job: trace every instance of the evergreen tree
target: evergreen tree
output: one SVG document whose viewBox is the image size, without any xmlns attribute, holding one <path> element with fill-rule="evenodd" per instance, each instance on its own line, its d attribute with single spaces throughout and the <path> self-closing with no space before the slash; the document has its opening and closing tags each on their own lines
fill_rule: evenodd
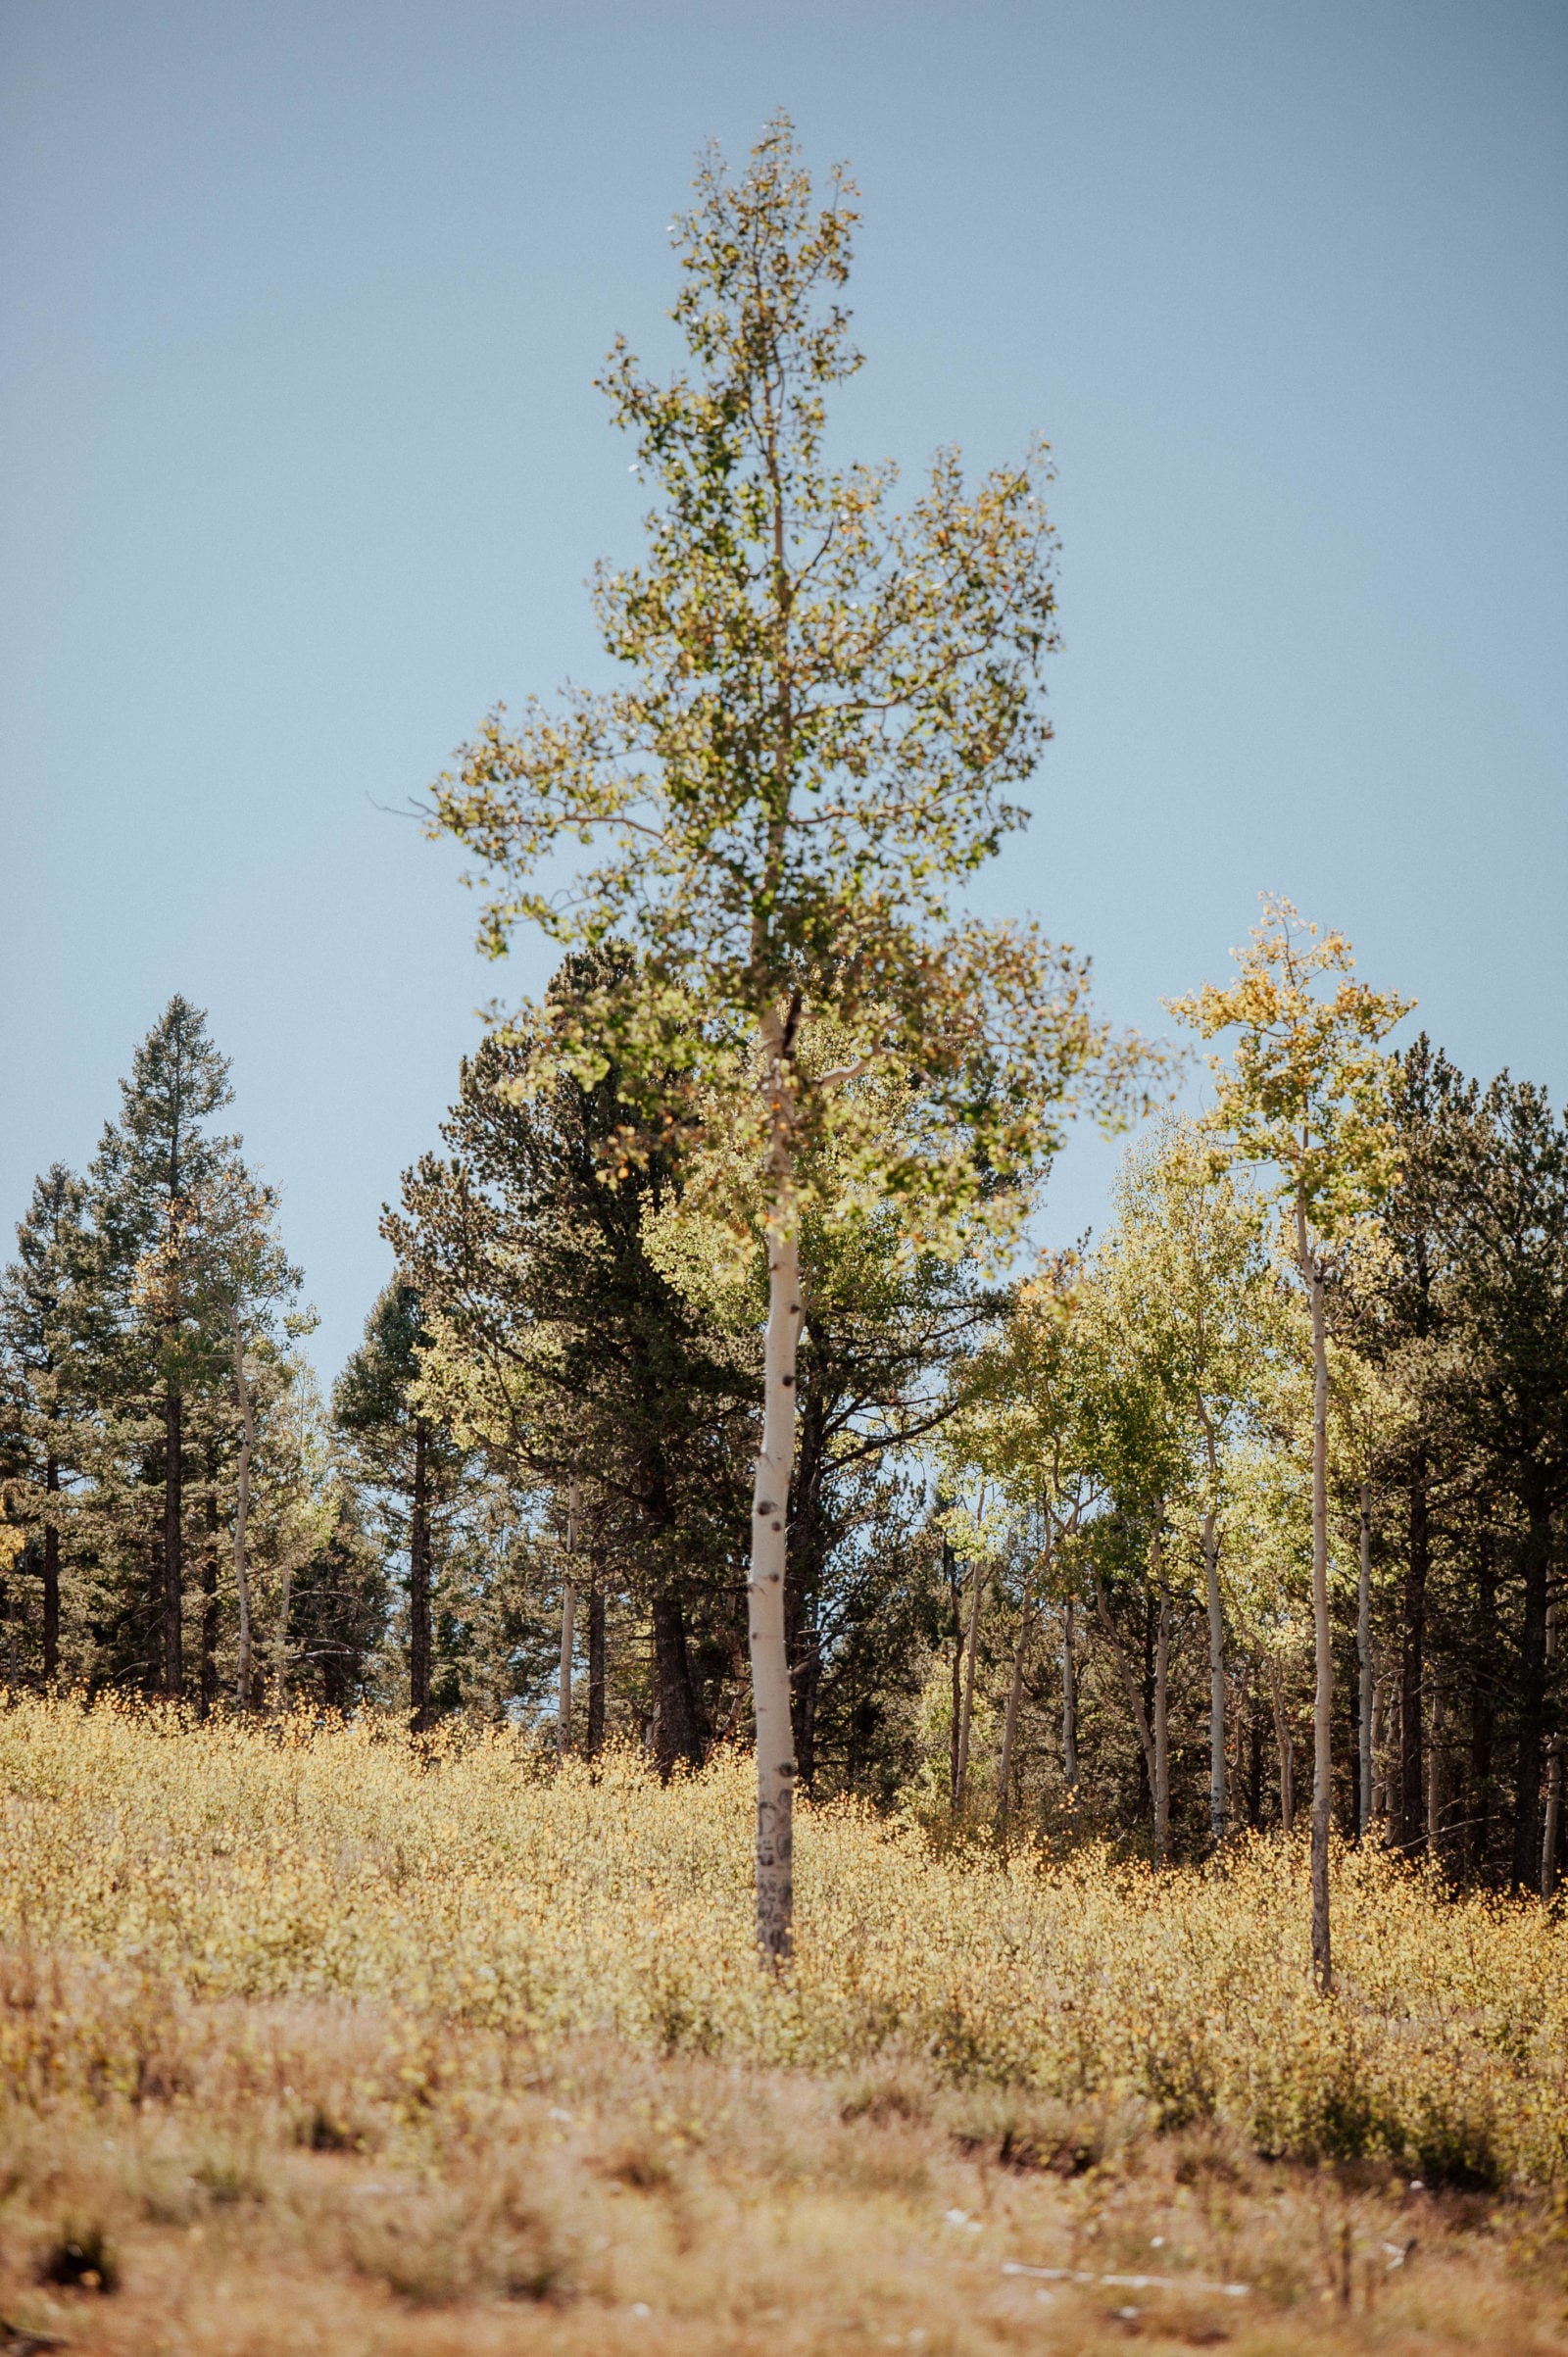
<svg viewBox="0 0 1568 2357">
<path fill-rule="evenodd" d="M 82 1183 L 58 1162 L 36 1181 L 29 1209 L 18 1227 L 18 1257 L 0 1279 L 0 1386 L 3 1390 L 6 1473 L 10 1478 L 12 1506 L 28 1538 L 24 1568 L 36 1572 L 40 1582 L 38 1668 L 46 1684 L 61 1673 L 61 1552 L 70 1492 L 81 1476 L 86 1449 L 83 1356 L 88 1341 L 89 1306 L 82 1274 L 88 1246 Z"/>
<path fill-rule="evenodd" d="M 176 994 L 135 1054 L 119 1119 L 106 1127 L 87 1181 L 95 1248 L 93 1277 L 103 1312 L 104 1342 L 96 1374 L 99 1404 L 120 1417 L 121 1439 L 142 1457 L 141 1481 L 161 1488 L 162 1512 L 151 1531 L 147 1606 L 128 1601 L 122 1635 L 149 1687 L 175 1700 L 184 1694 L 183 1571 L 185 1547 L 185 1413 L 188 1395 L 216 1381 L 228 1337 L 216 1322 L 188 1319 L 172 1298 L 150 1316 L 135 1300 L 137 1271 L 148 1255 L 168 1247 L 187 1217 L 190 1199 L 237 1156 L 238 1139 L 211 1134 L 209 1123 L 232 1102 L 228 1065 L 208 1037 L 205 1014 Z"/>
<path fill-rule="evenodd" d="M 410 1723 L 417 1733 L 432 1724 L 434 1532 L 441 1509 L 452 1501 L 460 1466 L 460 1454 L 450 1436 L 427 1413 L 420 1395 L 420 1352 L 430 1342 L 416 1289 L 401 1273 L 388 1282 L 368 1315 L 363 1342 L 340 1374 L 332 1396 L 332 1416 L 354 1478 L 370 1502 L 386 1556 L 402 1554 L 407 1560 L 408 1629 L 407 1664 Z"/>
</svg>

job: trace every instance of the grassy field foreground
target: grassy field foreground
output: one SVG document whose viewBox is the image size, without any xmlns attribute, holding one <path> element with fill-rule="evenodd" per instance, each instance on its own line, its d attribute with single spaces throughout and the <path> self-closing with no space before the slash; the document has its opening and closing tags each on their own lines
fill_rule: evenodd
<svg viewBox="0 0 1568 2357">
<path fill-rule="evenodd" d="M 846 1810 L 803 1811 L 798 1847 L 801 1957 L 783 1984 L 759 1974 L 750 1947 L 748 1763 L 733 1758 L 664 1792 L 627 1758 L 555 1777 L 504 1736 L 417 1759 L 382 1730 L 186 1728 L 132 1712 L 25 1700 L 0 1716 L 0 2347 L 149 2352 L 799 2351 L 901 2346 L 940 2353 L 1230 2344 L 1238 2350 L 1568 2348 L 1568 1927 L 1538 1907 L 1453 1900 L 1375 1856 L 1337 1861 L 1340 1997 L 1311 1995 L 1300 1858 L 1275 1844 L 1242 1846 L 1221 1869 L 1157 1879 L 1104 1859 L 944 1859 L 917 1835 Z"/>
</svg>

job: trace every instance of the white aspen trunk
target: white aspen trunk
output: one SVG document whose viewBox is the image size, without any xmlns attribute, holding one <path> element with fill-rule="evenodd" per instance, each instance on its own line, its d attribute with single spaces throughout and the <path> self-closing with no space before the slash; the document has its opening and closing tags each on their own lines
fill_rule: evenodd
<svg viewBox="0 0 1568 2357">
<path fill-rule="evenodd" d="M 955 1784 L 955 1815 L 961 1816 L 965 1806 L 980 1608 L 985 1579 L 984 1567 L 977 1556 L 972 1578 L 970 1604 L 965 1640 L 965 1664 L 958 1733 L 957 1757 Z"/>
<path fill-rule="evenodd" d="M 1020 1598 L 999 1771 L 998 1823 L 1002 1832 L 1006 1830 L 1010 1804 L 1012 1767 L 1022 1692 L 1025 1649 L 1030 1621 L 1032 1568 L 1025 1573 Z"/>
<path fill-rule="evenodd" d="M 1359 1555 L 1357 1604 L 1359 1795 L 1359 1837 L 1364 1841 L 1370 1832 L 1373 1815 L 1374 1710 L 1374 1672 L 1371 1639 L 1370 1576 L 1371 1535 L 1371 1484 L 1362 1482 L 1359 1498 Z"/>
<path fill-rule="evenodd" d="M 576 1593 L 574 1574 L 580 1496 L 580 1485 L 573 1479 L 568 1488 L 565 1548 L 566 1564 L 563 1596 L 558 1713 L 558 1754 L 563 1761 L 569 1755 L 572 1739 L 572 1677 Z"/>
<path fill-rule="evenodd" d="M 776 1966 L 792 1954 L 792 1874 L 795 1763 L 785 1615 L 786 1524 L 795 1448 L 797 1345 L 802 1321 L 798 1227 L 792 1203 L 777 1204 L 767 1232 L 769 1305 L 764 1350 L 763 1444 L 756 1465 L 749 1589 L 749 1637 L 756 1729 L 757 1799 L 756 1863 L 757 1937 L 763 1959 Z"/>
<path fill-rule="evenodd" d="M 1288 1836 L 1294 1831 L 1294 1743 L 1285 1707 L 1282 1676 L 1277 1659 L 1269 1657 L 1269 1676 L 1279 1765 L 1282 1829 Z"/>
<path fill-rule="evenodd" d="M 1312 1591 L 1315 1661 L 1313 1731 L 1313 1778 L 1310 1865 L 1312 1956 L 1320 1989 L 1326 1994 L 1333 1989 L 1329 1886 L 1329 1845 L 1331 1825 L 1333 1661 L 1328 1584 L 1327 1434 L 1328 1378 L 1323 1267 L 1317 1254 L 1307 1252 L 1304 1206 L 1298 1197 L 1298 1219 L 1304 1272 L 1309 1280 L 1314 1365 L 1312 1489 Z"/>
<path fill-rule="evenodd" d="M 1564 1738 L 1559 1731 L 1551 1738 L 1547 1757 L 1546 1787 L 1540 1884 L 1542 1898 L 1549 1902 L 1556 1893 L 1561 1834 L 1564 1772 Z M 1554 1596 L 1547 1605 L 1545 1654 L 1548 1664 L 1554 1661 L 1558 1650 L 1558 1602 Z"/>
<path fill-rule="evenodd" d="M 236 1305 L 231 1306 L 230 1321 L 236 1383 L 242 1421 L 242 1434 L 238 1459 L 234 1549 L 234 1557 L 239 1622 L 236 1690 L 240 1710 L 250 1708 L 253 1642 L 246 1538 L 254 1434 L 254 1406 L 245 1370 L 243 1341 Z"/>
<path fill-rule="evenodd" d="M 1063 1607 L 1062 1670 L 1063 1682 L 1063 1711 L 1062 1722 L 1064 1781 L 1070 1795 L 1076 1798 L 1080 1780 L 1078 1753 L 1076 1656 L 1075 1651 L 1075 1600 L 1069 1594 Z"/>
<path fill-rule="evenodd" d="M 1215 1512 L 1211 1505 L 1204 1515 L 1202 1535 L 1208 1632 L 1210 1694 L 1210 1806 L 1211 1838 L 1216 1847 L 1223 1843 L 1227 1834 L 1225 1631 L 1218 1568 L 1218 1544 Z"/>
<path fill-rule="evenodd" d="M 1373 1679 L 1370 1712 L 1370 1754 L 1371 1823 L 1380 1824 L 1387 1810 L 1387 1779 L 1384 1771 L 1386 1704 L 1385 1689 L 1382 1680 Z"/>
</svg>

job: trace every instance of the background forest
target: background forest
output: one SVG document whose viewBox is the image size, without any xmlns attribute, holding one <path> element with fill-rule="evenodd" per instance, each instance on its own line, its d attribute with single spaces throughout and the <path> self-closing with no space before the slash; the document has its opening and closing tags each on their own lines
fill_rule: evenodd
<svg viewBox="0 0 1568 2357">
<path fill-rule="evenodd" d="M 686 1203 L 674 1154 L 607 1179 L 601 1150 L 622 1119 L 612 1078 L 527 1089 L 528 1036 L 498 1031 L 463 1068 L 440 1144 L 408 1172 L 383 1223 L 399 1267 L 327 1399 L 299 1345 L 309 1326 L 270 1195 L 227 1131 L 229 1072 L 198 1010 L 176 997 L 141 1045 L 88 1171 L 42 1174 L 0 1291 L 6 1563 L 0 1632 L 5 1688 L 122 1689 L 210 1712 L 297 1708 L 513 1723 L 590 1755 L 616 1740 L 645 1748 L 665 1774 L 749 1737 L 745 1644 L 747 1494 L 760 1427 L 764 1279 L 760 1227 L 741 1244 Z M 818 1799 L 849 1792 L 927 1823 L 1197 1859 L 1232 1828 L 1293 1823 L 1310 1772 L 1311 1343 L 1290 1239 L 1244 1170 L 1219 1166 L 1197 1128 L 1167 1116 L 1130 1147 L 1106 1232 L 1002 1280 L 971 1259 L 902 1258 L 876 1220 L 811 1245 L 789 1540 L 788 1637 L 801 1785 Z M 1553 1888 L 1563 1860 L 1561 1603 L 1568 1461 L 1568 1133 L 1530 1082 L 1467 1079 L 1421 1036 L 1396 1060 L 1396 1183 L 1328 1287 L 1335 1823 L 1431 1857 L 1457 1883 Z"/>
</svg>

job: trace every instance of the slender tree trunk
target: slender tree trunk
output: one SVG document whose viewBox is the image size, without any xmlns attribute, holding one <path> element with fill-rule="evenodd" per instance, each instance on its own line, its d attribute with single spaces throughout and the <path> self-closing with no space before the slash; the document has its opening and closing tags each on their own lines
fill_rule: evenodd
<svg viewBox="0 0 1568 2357">
<path fill-rule="evenodd" d="M 431 1623 L 431 1563 L 429 1512 L 428 1426 L 423 1416 L 415 1416 L 413 1487 L 410 1525 L 410 1684 L 411 1727 L 416 1733 L 427 1730 L 430 1720 L 432 1636 Z"/>
<path fill-rule="evenodd" d="M 1158 1615 L 1155 1659 L 1154 1701 L 1154 1821 L 1156 1861 L 1162 1869 L 1168 1864 L 1170 1801 L 1168 1715 L 1170 1634 L 1170 1602 L 1168 1586 L 1163 1573 L 1161 1535 L 1156 1531 L 1152 1548 L 1152 1566 L 1156 1572 Z"/>
<path fill-rule="evenodd" d="M 1388 1779 L 1385 1765 L 1386 1740 L 1386 1697 L 1384 1681 L 1375 1679 L 1372 1701 L 1371 1722 L 1371 1815 L 1374 1822 L 1385 1819 L 1388 1812 Z M 1385 1825 L 1384 1838 L 1388 1835 Z"/>
<path fill-rule="evenodd" d="M 1154 1746 L 1145 1702 L 1124 1648 L 1109 1614 L 1102 1584 L 1097 1579 L 1095 1583 L 1095 1597 L 1099 1621 L 1112 1653 L 1140 1741 L 1152 1804 L 1157 1792 Z"/>
<path fill-rule="evenodd" d="M 205 1503 L 206 1542 L 203 1554 L 201 1580 L 203 1596 L 199 1696 L 199 1713 L 203 1721 L 210 1716 L 217 1697 L 217 1652 L 219 1633 L 219 1509 L 216 1477 L 208 1482 Z"/>
<path fill-rule="evenodd" d="M 959 1776 L 959 1736 L 962 1708 L 962 1683 L 965 1644 L 961 1589 L 956 1560 L 948 1532 L 944 1529 L 942 1545 L 943 1570 L 952 1610 L 954 1645 L 951 1680 L 950 1737 L 950 1814 L 956 1814 L 958 1803 Z"/>
<path fill-rule="evenodd" d="M 1225 1628 L 1218 1569 L 1218 1545 L 1216 1515 L 1211 1505 L 1204 1517 L 1202 1530 L 1209 1654 L 1210 1782 L 1210 1835 L 1215 1847 L 1223 1843 L 1227 1833 Z"/>
<path fill-rule="evenodd" d="M 288 1708 L 288 1639 L 295 1561 L 290 1557 L 285 1559 L 281 1576 L 278 1613 L 273 1647 L 273 1707 L 280 1715 Z"/>
<path fill-rule="evenodd" d="M 1370 1579 L 1372 1514 L 1370 1483 L 1362 1482 L 1359 1497 L 1359 1557 L 1357 1602 L 1358 1719 L 1358 1785 L 1357 1835 L 1364 1841 L 1369 1832 L 1372 1817 L 1374 1664 L 1372 1655 Z"/>
<path fill-rule="evenodd" d="M 1075 1599 L 1069 1593 L 1063 1606 L 1062 1664 L 1063 1694 L 1062 1723 L 1064 1783 L 1070 1796 L 1076 1800 L 1079 1785 L 1077 1672 L 1075 1645 Z"/>
<path fill-rule="evenodd" d="M 165 1396 L 165 1474 L 163 1570 L 164 1575 L 163 1629 L 164 1694 L 173 1702 L 183 1698 L 182 1633 L 182 1401 L 180 1393 L 172 1386 Z"/>
<path fill-rule="evenodd" d="M 764 1960 L 778 1965 L 791 1955 L 793 1942 L 793 1803 L 796 1769 L 785 1622 L 786 1520 L 794 1459 L 796 1360 L 802 1319 L 798 1228 L 792 1204 L 777 1210 L 767 1232 L 769 1306 L 764 1346 L 764 1407 L 762 1446 L 756 1465 L 749 1590 L 749 1638 L 756 1730 L 757 1798 L 756 1862 L 757 1938 Z"/>
<path fill-rule="evenodd" d="M 1012 1773 L 1018 1717 L 1022 1694 L 1025 1648 L 1030 1623 L 1032 1566 L 1025 1574 L 1019 1604 L 999 1771 L 998 1826 L 1004 1834 L 1007 1824 L 1010 1806 Z"/>
<path fill-rule="evenodd" d="M 1430 1715 L 1426 1766 L 1426 1837 L 1428 1857 L 1436 1864 L 1442 1856 L 1442 1770 L 1445 1716 L 1441 1694 L 1434 1694 Z"/>
<path fill-rule="evenodd" d="M 588 1612 L 587 1753 L 590 1758 L 597 1758 L 604 1746 L 606 1706 L 606 1606 L 602 1550 L 596 1550 L 592 1561 Z"/>
<path fill-rule="evenodd" d="M 238 1456 L 234 1536 L 234 1558 L 238 1610 L 238 1648 L 236 1690 L 239 1708 L 245 1712 L 251 1705 L 253 1639 L 246 1531 L 249 1505 L 254 1436 L 254 1404 L 245 1368 L 243 1341 L 236 1308 L 231 1311 L 231 1335 L 242 1428 Z"/>
<path fill-rule="evenodd" d="M 1431 1558 L 1428 1456 L 1424 1445 L 1416 1449 L 1409 1484 L 1408 1550 L 1403 1602 L 1404 1625 L 1400 1684 L 1400 1752 L 1398 1842 L 1409 1854 L 1419 1849 L 1422 1840 L 1424 1744 L 1423 1702 L 1426 1599 Z"/>
<path fill-rule="evenodd" d="M 1271 1655 L 1269 1661 L 1269 1679 L 1278 1755 L 1282 1830 L 1289 1836 L 1294 1830 L 1295 1799 L 1294 1792 L 1294 1742 L 1285 1705 L 1282 1673 L 1277 1659 Z"/>
<path fill-rule="evenodd" d="M 1480 1534 L 1478 1546 L 1471 1694 L 1471 1796 L 1468 1863 L 1473 1881 L 1486 1873 L 1491 1847 L 1491 1827 L 1495 1795 L 1494 1764 L 1496 1678 L 1496 1576 L 1494 1541 L 1489 1517 Z"/>
<path fill-rule="evenodd" d="M 1249 1699 L 1249 1742 L 1248 1819 L 1250 1828 L 1255 1832 L 1261 1827 L 1263 1722 L 1256 1689 L 1254 1673 Z"/>
<path fill-rule="evenodd" d="M 1527 1522 L 1524 1549 L 1524 1612 L 1521 1632 L 1517 1802 L 1513 1866 L 1513 1881 L 1519 1889 L 1538 1888 L 1542 1838 L 1542 1782 L 1544 1766 L 1547 1685 L 1545 1643 L 1551 1536 L 1549 1504 L 1543 1491 L 1534 1487 L 1525 1498 Z"/>
<path fill-rule="evenodd" d="M 575 1565 L 581 1486 L 574 1480 L 568 1486 L 565 1547 L 565 1571 L 563 1584 L 562 1625 L 558 1699 L 558 1755 L 564 1761 L 569 1754 L 572 1743 L 572 1682 L 574 1658 L 576 1597 Z"/>
<path fill-rule="evenodd" d="M 958 1738 L 955 1813 L 960 1817 L 965 1809 L 974 1685 L 975 1681 L 979 1619 L 985 1582 L 985 1568 L 977 1556 L 972 1574 L 969 1614 L 964 1645 L 965 1658 Z"/>
<path fill-rule="evenodd" d="M 1328 1616 L 1328 1331 L 1323 1301 L 1323 1262 L 1306 1243 L 1306 1199 L 1297 1190 L 1297 1245 L 1311 1300 L 1311 1619 L 1316 1667 L 1311 1713 L 1311 1959 L 1325 1997 L 1336 1983 L 1328 1915 L 1328 1840 L 1332 1802 L 1335 1798 L 1335 1760 L 1332 1756 L 1332 1725 L 1335 1721 L 1335 1632 Z"/>
<path fill-rule="evenodd" d="M 60 1583 L 60 1540 L 59 1531 L 52 1506 L 46 1509 L 43 1549 L 43 1588 L 42 1602 L 43 1677 L 46 1685 L 53 1684 L 59 1673 Z M 58 1498 L 60 1487 L 58 1460 L 51 1454 L 46 1461 L 45 1483 L 46 1495 L 51 1500 Z"/>
<path fill-rule="evenodd" d="M 1548 1746 L 1546 1770 L 1546 1793 L 1541 1860 L 1540 1890 L 1544 1900 L 1550 1901 L 1556 1892 L 1562 1811 L 1563 1774 L 1563 1738 L 1560 1731 L 1553 1734 Z M 1559 1604 L 1553 1598 L 1547 1607 L 1545 1656 L 1549 1675 L 1558 1651 Z"/>
</svg>

